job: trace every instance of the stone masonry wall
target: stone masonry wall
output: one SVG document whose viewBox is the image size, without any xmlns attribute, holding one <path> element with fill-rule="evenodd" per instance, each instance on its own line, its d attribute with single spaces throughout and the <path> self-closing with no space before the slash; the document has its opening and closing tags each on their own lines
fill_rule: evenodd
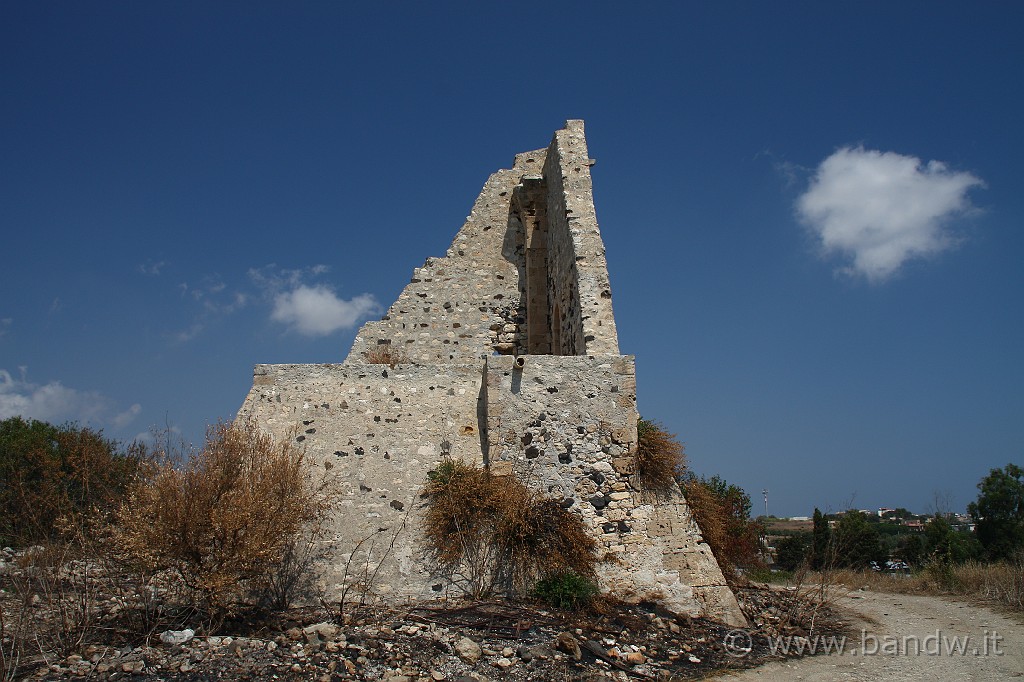
<svg viewBox="0 0 1024 682">
<path fill-rule="evenodd" d="M 367 323 L 360 331 L 349 354 L 349 360 L 360 360 L 375 346 L 391 344 L 410 361 L 420 363 L 456 362 L 484 358 L 493 352 L 512 353 L 525 349 L 525 309 L 521 309 L 523 269 L 523 237 L 521 223 L 510 219 L 509 207 L 512 193 L 522 175 L 539 171 L 544 158 L 544 151 L 518 155 L 514 169 L 499 171 L 491 175 L 444 258 L 428 258 L 422 267 L 416 269 L 410 282 L 380 321 Z"/>
<path fill-rule="evenodd" d="M 563 318 L 561 355 L 618 353 L 619 349 L 611 301 L 611 289 L 608 277 L 604 246 L 600 236 L 592 194 L 590 168 L 594 161 L 589 158 L 582 121 L 568 121 L 565 129 L 558 131 L 546 157 L 544 176 L 548 184 L 549 253 L 551 262 L 552 296 L 559 306 Z"/>
<path fill-rule="evenodd" d="M 513 475 L 562 502 L 562 506 L 579 514 L 598 542 L 603 561 L 598 565 L 603 584 L 625 601 L 651 599 L 654 595 L 669 608 L 693 616 L 711 614 L 734 625 L 744 622 L 733 595 L 689 511 L 680 490 L 669 499 L 655 499 L 639 491 L 634 461 L 637 433 L 635 363 L 632 356 L 592 355 L 569 357 L 535 356 L 520 358 L 522 366 L 511 357 L 494 357 L 487 360 L 486 389 L 490 470 L 497 475 Z"/>
<path fill-rule="evenodd" d="M 429 573 L 419 560 L 415 528 L 421 511 L 419 494 L 428 474 L 446 455 L 483 465 L 479 419 L 482 360 L 472 364 L 421 365 L 407 364 L 395 368 L 358 362 L 318 365 L 256 365 L 253 386 L 239 416 L 253 418 L 277 439 L 287 439 L 305 450 L 310 465 L 334 477 L 342 489 L 329 542 L 331 558 L 321 578 L 329 594 L 336 597 L 346 585 L 360 581 L 367 569 L 378 572 L 372 589 L 386 598 L 419 599 L 438 596 Z"/>
<path fill-rule="evenodd" d="M 626 600 L 658 599 L 674 610 L 742 625 L 744 619 L 681 494 L 657 503 L 637 489 L 633 463 L 638 433 L 634 358 L 619 354 L 605 255 L 593 205 L 588 154 L 581 121 L 569 121 L 546 149 L 516 155 L 513 168 L 492 174 L 444 258 L 428 258 L 381 320 L 363 325 L 343 365 L 256 365 L 253 386 L 238 416 L 256 419 L 266 431 L 304 447 L 311 465 L 336 478 L 342 489 L 321 581 L 330 598 L 373 575 L 373 595 L 392 601 L 449 596 L 457 587 L 432 575 L 421 559 L 420 521 L 425 502 L 420 495 L 428 473 L 449 457 L 488 467 L 494 476 L 514 475 L 578 513 L 601 546 L 599 574 L 603 588 Z M 390 365 L 367 362 L 381 346 L 392 349 Z"/>
</svg>

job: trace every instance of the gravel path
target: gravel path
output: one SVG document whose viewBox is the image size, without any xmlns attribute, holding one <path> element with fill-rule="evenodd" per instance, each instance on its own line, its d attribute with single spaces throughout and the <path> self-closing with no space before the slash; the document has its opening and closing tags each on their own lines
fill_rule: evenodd
<svg viewBox="0 0 1024 682">
<path fill-rule="evenodd" d="M 843 652 L 774 662 L 761 667 L 723 676 L 728 682 L 813 680 L 823 682 L 873 681 L 898 682 L 922 680 L 937 682 L 948 680 L 1010 680 L 1024 677 L 1024 620 L 1005 616 L 985 608 L 928 596 L 915 596 L 855 591 L 840 600 L 840 605 L 857 614 L 852 621 L 852 634 L 847 638 Z"/>
</svg>

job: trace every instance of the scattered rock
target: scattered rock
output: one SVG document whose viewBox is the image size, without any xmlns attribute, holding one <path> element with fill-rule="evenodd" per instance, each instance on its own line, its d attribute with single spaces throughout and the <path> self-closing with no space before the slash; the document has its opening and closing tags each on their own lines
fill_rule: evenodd
<svg viewBox="0 0 1024 682">
<path fill-rule="evenodd" d="M 582 659 L 582 652 L 578 640 L 571 634 L 567 632 L 561 632 L 556 636 L 554 644 L 556 649 L 568 654 L 578 661 Z"/>
<path fill-rule="evenodd" d="M 475 642 L 467 637 L 462 637 L 455 643 L 455 650 L 457 655 L 464 661 L 468 663 L 473 664 L 479 661 L 483 655 L 482 648 Z"/>
<path fill-rule="evenodd" d="M 169 630 L 162 632 L 159 636 L 160 641 L 168 645 L 182 645 L 192 640 L 196 633 L 191 629 L 185 629 L 183 630 Z"/>
<path fill-rule="evenodd" d="M 337 625 L 327 622 L 323 622 L 308 626 L 303 629 L 304 634 L 314 633 L 322 640 L 332 640 L 338 637 L 340 629 Z"/>
</svg>

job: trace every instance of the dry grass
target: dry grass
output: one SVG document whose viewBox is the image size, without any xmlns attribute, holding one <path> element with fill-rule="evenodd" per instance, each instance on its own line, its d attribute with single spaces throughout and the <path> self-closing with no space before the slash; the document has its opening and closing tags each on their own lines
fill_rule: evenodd
<svg viewBox="0 0 1024 682">
<path fill-rule="evenodd" d="M 432 473 L 424 491 L 429 500 L 423 527 L 427 553 L 440 571 L 463 583 L 465 591 L 475 598 L 499 592 L 509 596 L 528 593 L 539 579 L 569 572 L 588 577 L 594 574 L 596 544 L 578 516 L 559 506 L 558 502 L 529 489 L 514 477 L 493 477 L 486 470 L 450 459 Z"/>
<path fill-rule="evenodd" d="M 182 468 L 165 464 L 151 480 L 138 489 L 119 512 L 120 541 L 137 563 L 151 570 L 169 569 L 175 571 L 184 584 L 198 593 L 212 625 L 216 626 L 239 605 L 250 605 L 261 596 L 288 585 L 280 580 L 282 570 L 293 570 L 294 550 L 306 531 L 327 513 L 332 495 L 325 482 L 316 482 L 302 452 L 287 443 L 277 444 L 253 423 L 233 424 L 221 422 L 209 428 L 204 449 L 191 455 Z"/>
<path fill-rule="evenodd" d="M 373 364 L 385 364 L 394 369 L 397 365 L 410 362 L 408 356 L 404 349 L 397 347 L 392 344 L 382 344 L 363 352 L 366 362 Z"/>
<path fill-rule="evenodd" d="M 959 565 L 936 562 L 913 574 L 891 574 L 873 571 L 831 570 L 832 582 L 850 587 L 863 587 L 869 590 L 907 594 L 946 595 L 989 601 L 1018 612 L 1024 612 L 1024 557 L 1012 561 L 992 563 L 969 562 Z"/>
<path fill-rule="evenodd" d="M 677 480 L 686 465 L 684 448 L 675 435 L 668 432 L 658 423 L 642 419 L 637 423 L 638 442 L 635 456 L 637 478 L 641 490 L 663 498 L 679 492 Z"/>
</svg>

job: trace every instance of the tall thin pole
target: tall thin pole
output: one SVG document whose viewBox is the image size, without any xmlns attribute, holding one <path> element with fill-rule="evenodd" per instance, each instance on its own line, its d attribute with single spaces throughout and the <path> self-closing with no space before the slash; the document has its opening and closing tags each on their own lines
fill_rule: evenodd
<svg viewBox="0 0 1024 682">
<path fill-rule="evenodd" d="M 764 497 L 765 515 L 767 518 L 768 514 L 768 489 L 763 489 L 762 492 Z"/>
</svg>

